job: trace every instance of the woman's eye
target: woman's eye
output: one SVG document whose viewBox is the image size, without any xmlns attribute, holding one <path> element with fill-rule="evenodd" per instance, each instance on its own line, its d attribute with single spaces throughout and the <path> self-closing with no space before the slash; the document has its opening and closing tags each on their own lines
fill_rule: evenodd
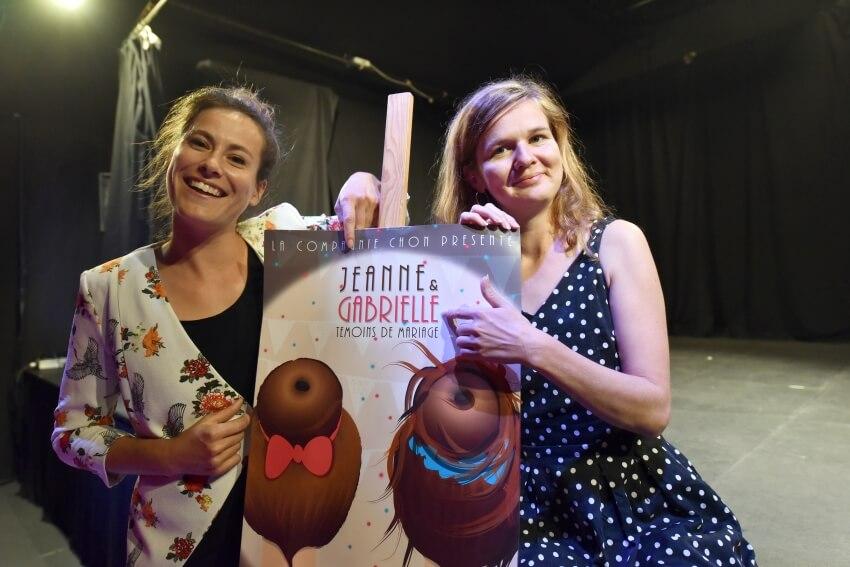
<svg viewBox="0 0 850 567">
<path fill-rule="evenodd" d="M 503 146 L 496 146 L 491 152 L 491 156 L 495 157 L 504 154 L 507 150 L 507 148 Z"/>
<path fill-rule="evenodd" d="M 542 141 L 546 139 L 546 136 L 543 134 L 536 134 L 530 138 L 530 142 L 533 143 L 537 143 Z"/>
<path fill-rule="evenodd" d="M 234 155 L 230 157 L 230 161 L 235 164 L 238 165 L 242 166 L 246 165 L 247 161 L 244 157 L 238 155 Z"/>
<path fill-rule="evenodd" d="M 207 148 L 208 146 L 207 141 L 202 138 L 197 137 L 189 138 L 189 143 L 191 147 L 198 148 Z"/>
</svg>

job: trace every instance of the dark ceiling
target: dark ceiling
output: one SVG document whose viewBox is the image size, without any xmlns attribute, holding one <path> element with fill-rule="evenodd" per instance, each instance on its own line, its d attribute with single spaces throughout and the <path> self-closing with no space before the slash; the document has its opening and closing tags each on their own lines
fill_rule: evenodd
<svg viewBox="0 0 850 567">
<path fill-rule="evenodd" d="M 376 82 L 351 67 L 292 46 L 295 42 L 341 57 L 363 56 L 392 76 L 410 80 L 426 92 L 450 100 L 488 79 L 514 72 L 526 72 L 545 77 L 563 89 L 624 46 L 639 40 L 666 22 L 711 5 L 730 4 L 729 0 L 614 0 L 451 2 L 389 2 L 327 2 L 303 0 L 235 2 L 231 0 L 169 0 L 153 24 L 154 29 L 175 24 L 201 29 L 215 41 L 242 45 L 246 49 L 270 49 L 282 55 L 304 59 L 305 64 L 331 67 L 350 79 Z"/>
<path fill-rule="evenodd" d="M 162 73 L 183 74 L 200 59 L 212 58 L 231 65 L 257 68 L 307 80 L 381 92 L 402 91 L 348 62 L 354 56 L 365 58 L 394 78 L 408 79 L 447 106 L 482 82 L 514 72 L 525 72 L 546 78 L 572 99 L 580 95 L 592 100 L 600 87 L 626 92 L 621 83 L 639 77 L 657 87 L 651 73 L 690 64 L 695 58 L 718 69 L 743 46 L 751 46 L 799 23 L 823 5 L 847 0 L 610 0 L 445 1 L 201 0 L 167 0 L 151 26 L 163 39 Z M 48 0 L 0 0 L 0 42 L 7 46 L 0 55 L 5 73 L 51 77 L 79 59 L 99 66 L 109 62 L 96 52 L 107 45 L 114 55 L 145 6 L 156 3 L 145 0 L 91 0 L 77 17 L 50 12 Z"/>
</svg>

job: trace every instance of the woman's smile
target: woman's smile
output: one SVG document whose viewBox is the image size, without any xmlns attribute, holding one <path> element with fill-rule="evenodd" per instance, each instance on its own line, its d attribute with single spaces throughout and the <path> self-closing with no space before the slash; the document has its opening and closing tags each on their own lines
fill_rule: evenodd
<svg viewBox="0 0 850 567">
<path fill-rule="evenodd" d="M 188 178 L 183 178 L 186 185 L 193 189 L 198 193 L 204 196 L 219 198 L 225 196 L 225 192 L 218 187 L 210 183 L 198 179 Z"/>
<path fill-rule="evenodd" d="M 514 187 L 525 188 L 533 185 L 539 181 L 543 177 L 544 173 L 540 172 L 533 175 L 525 174 L 520 178 L 515 181 L 511 184 Z"/>
</svg>

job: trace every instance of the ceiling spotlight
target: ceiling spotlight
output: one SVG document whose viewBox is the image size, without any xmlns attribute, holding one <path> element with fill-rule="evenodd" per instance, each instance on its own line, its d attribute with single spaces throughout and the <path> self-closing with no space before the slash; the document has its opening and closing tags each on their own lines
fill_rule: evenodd
<svg viewBox="0 0 850 567">
<path fill-rule="evenodd" d="M 65 9 L 70 10 L 75 10 L 79 8 L 83 4 L 85 0 L 53 0 L 54 4 L 55 4 Z"/>
</svg>

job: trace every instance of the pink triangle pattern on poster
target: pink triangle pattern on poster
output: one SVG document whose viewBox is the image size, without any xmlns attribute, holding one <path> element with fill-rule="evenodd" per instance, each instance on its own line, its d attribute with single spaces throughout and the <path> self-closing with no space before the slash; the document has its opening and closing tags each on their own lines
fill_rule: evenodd
<svg viewBox="0 0 850 567">
<path fill-rule="evenodd" d="M 442 313 L 462 305 L 488 308 L 479 288 L 485 274 L 505 296 L 519 302 L 519 237 L 516 233 L 478 232 L 461 226 L 431 226 L 359 231 L 355 248 L 343 251 L 335 232 L 267 231 L 264 312 L 250 440 L 242 558 L 243 566 L 424 566 L 513 565 L 518 538 L 519 457 L 518 368 L 483 361 L 456 360 L 452 335 Z"/>
</svg>

